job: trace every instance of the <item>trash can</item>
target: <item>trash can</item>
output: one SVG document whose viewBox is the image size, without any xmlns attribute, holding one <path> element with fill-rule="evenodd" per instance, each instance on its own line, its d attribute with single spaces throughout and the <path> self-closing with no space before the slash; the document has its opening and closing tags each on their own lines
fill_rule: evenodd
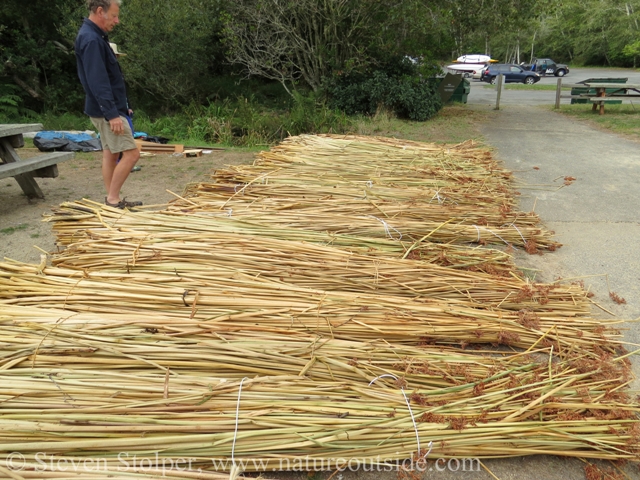
<svg viewBox="0 0 640 480">
<path fill-rule="evenodd" d="M 470 86 L 470 82 L 467 78 L 462 78 L 459 84 L 455 89 L 451 95 L 451 97 L 447 100 L 447 104 L 455 102 L 462 103 L 467 103 L 467 98 L 471 88 Z M 438 88 L 444 79 L 443 77 L 431 77 L 427 79 L 428 82 L 434 84 Z"/>
<path fill-rule="evenodd" d="M 628 78 L 592 78 L 576 83 L 595 83 L 599 82 L 606 83 L 618 83 L 623 84 L 627 82 Z M 590 89 L 586 87 L 573 87 L 571 90 L 571 95 L 578 95 L 587 94 L 594 95 L 596 94 L 596 90 L 592 88 Z M 589 99 L 585 98 L 571 98 L 571 104 L 584 104 L 589 103 Z M 623 100 L 607 100 L 603 103 L 610 104 L 621 104 Z M 614 89 L 606 89 L 606 93 L 612 93 Z"/>
<path fill-rule="evenodd" d="M 467 104 L 467 98 L 471 88 L 469 79 L 463 78 L 462 82 L 456 88 L 448 103 L 454 102 L 463 103 Z"/>
</svg>

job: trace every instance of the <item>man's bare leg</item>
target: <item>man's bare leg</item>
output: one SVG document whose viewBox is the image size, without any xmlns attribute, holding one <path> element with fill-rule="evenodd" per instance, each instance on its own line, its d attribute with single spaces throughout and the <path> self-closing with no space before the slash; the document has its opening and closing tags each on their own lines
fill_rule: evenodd
<svg viewBox="0 0 640 480">
<path fill-rule="evenodd" d="M 102 170 L 102 174 L 105 187 L 107 194 L 109 194 L 112 177 L 117 164 L 117 160 L 120 154 L 115 154 L 110 151 L 106 149 L 103 151 Z"/>
<path fill-rule="evenodd" d="M 117 164 L 117 153 L 114 162 L 113 160 L 114 167 L 111 171 L 111 177 L 109 181 L 105 176 L 105 186 L 107 186 L 107 203 L 114 204 L 120 202 L 120 191 L 122 187 L 139 158 L 141 153 L 136 149 L 124 151 L 122 157 Z M 103 174 L 108 173 L 111 163 L 107 162 L 107 166 L 106 170 L 103 162 Z"/>
</svg>

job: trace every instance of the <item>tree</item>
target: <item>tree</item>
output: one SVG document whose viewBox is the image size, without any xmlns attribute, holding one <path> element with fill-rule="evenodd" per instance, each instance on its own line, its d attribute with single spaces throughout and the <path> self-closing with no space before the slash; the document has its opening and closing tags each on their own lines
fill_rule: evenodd
<svg viewBox="0 0 640 480">
<path fill-rule="evenodd" d="M 535 21 L 537 4 L 544 3 L 540 0 L 443 0 L 444 11 L 448 17 L 449 33 L 455 44 L 454 56 L 469 53 L 478 53 L 482 51 L 488 55 L 501 56 L 507 61 L 507 57 L 516 56 L 520 49 L 520 45 L 528 42 L 532 35 L 531 26 Z M 514 56 L 510 54 L 516 52 Z"/>
<path fill-rule="evenodd" d="M 350 69 L 368 61 L 366 49 L 371 20 L 380 10 L 382 3 L 365 0 L 298 0 L 244 0 L 235 2 L 230 6 L 226 20 L 225 37 L 230 60 L 245 67 L 247 74 L 279 81 L 290 94 L 293 85 L 302 78 L 314 91 L 321 87 L 324 78 L 328 77 L 333 69 Z"/>
<path fill-rule="evenodd" d="M 316 92 L 335 73 L 348 73 L 354 70 L 363 70 L 392 56 L 431 54 L 429 40 L 439 38 L 434 27 L 438 17 L 431 5 L 419 0 L 399 0 L 388 2 L 368 0 L 240 0 L 230 4 L 225 19 L 224 37 L 230 61 L 242 66 L 247 75 L 254 75 L 280 82 L 290 94 L 297 82 L 303 82 Z"/>
<path fill-rule="evenodd" d="M 46 0 L 34 0 L 27 2 L 16 0 L 4 0 L 0 5 L 0 77 L 20 88 L 21 96 L 27 99 L 29 105 L 37 108 L 64 109 L 81 109 L 82 91 L 75 72 L 75 60 L 72 49 L 73 39 L 65 36 L 65 32 L 74 29 L 68 25 L 79 25 L 82 18 L 81 14 L 75 17 L 70 13 L 77 12 L 82 0 L 61 0 L 54 2 Z"/>
<path fill-rule="evenodd" d="M 114 29 L 113 38 L 127 55 L 120 61 L 128 84 L 134 89 L 169 106 L 175 106 L 194 101 L 202 101 L 208 93 L 206 88 L 207 80 L 225 60 L 219 38 L 221 28 L 220 17 L 225 4 L 224 0 L 158 0 L 151 2 L 144 0 L 128 0 L 122 4 L 121 13 L 122 23 Z"/>
<path fill-rule="evenodd" d="M 640 11 L 640 5 L 637 1 L 603 0 L 557 0 L 549 2 L 548 8 L 541 16 L 541 27 L 539 41 L 540 48 L 544 50 L 546 56 L 551 56 L 558 60 L 577 61 L 588 64 L 601 64 L 625 66 L 634 63 L 638 53 L 633 46 L 638 37 L 640 20 L 636 12 Z"/>
</svg>

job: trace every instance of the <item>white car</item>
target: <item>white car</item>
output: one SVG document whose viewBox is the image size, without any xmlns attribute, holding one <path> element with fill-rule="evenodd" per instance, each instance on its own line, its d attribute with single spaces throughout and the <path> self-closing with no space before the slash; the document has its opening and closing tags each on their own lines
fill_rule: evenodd
<svg viewBox="0 0 640 480">
<path fill-rule="evenodd" d="M 486 64 L 479 69 L 475 69 L 472 74 L 472 78 L 475 79 L 481 79 L 483 72 L 488 68 L 489 64 Z"/>
</svg>

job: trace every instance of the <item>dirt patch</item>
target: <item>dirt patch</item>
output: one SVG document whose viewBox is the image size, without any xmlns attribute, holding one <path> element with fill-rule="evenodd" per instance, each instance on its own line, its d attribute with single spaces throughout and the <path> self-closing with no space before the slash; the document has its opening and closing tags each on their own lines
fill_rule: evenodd
<svg viewBox="0 0 640 480">
<path fill-rule="evenodd" d="M 104 202 L 105 190 L 101 174 L 101 153 L 78 153 L 74 159 L 60 164 L 58 178 L 36 179 L 45 196 L 45 200 L 29 200 L 13 178 L 0 179 L 0 257 L 34 263 L 39 262 L 42 251 L 51 252 L 55 248 L 51 225 L 42 221 L 42 216 L 61 203 L 86 198 L 100 202 Z M 142 157 L 138 163 L 140 171 L 131 173 L 123 189 L 123 194 L 131 200 L 141 200 L 146 205 L 158 205 L 166 203 L 175 198 L 169 191 L 180 194 L 186 185 L 193 182 L 205 180 L 211 172 L 226 165 L 249 164 L 254 160 L 255 152 L 239 151 L 214 151 L 210 155 L 188 158 L 165 155 Z M 18 151 L 22 159 L 39 154 L 37 149 L 24 148 Z"/>
</svg>

